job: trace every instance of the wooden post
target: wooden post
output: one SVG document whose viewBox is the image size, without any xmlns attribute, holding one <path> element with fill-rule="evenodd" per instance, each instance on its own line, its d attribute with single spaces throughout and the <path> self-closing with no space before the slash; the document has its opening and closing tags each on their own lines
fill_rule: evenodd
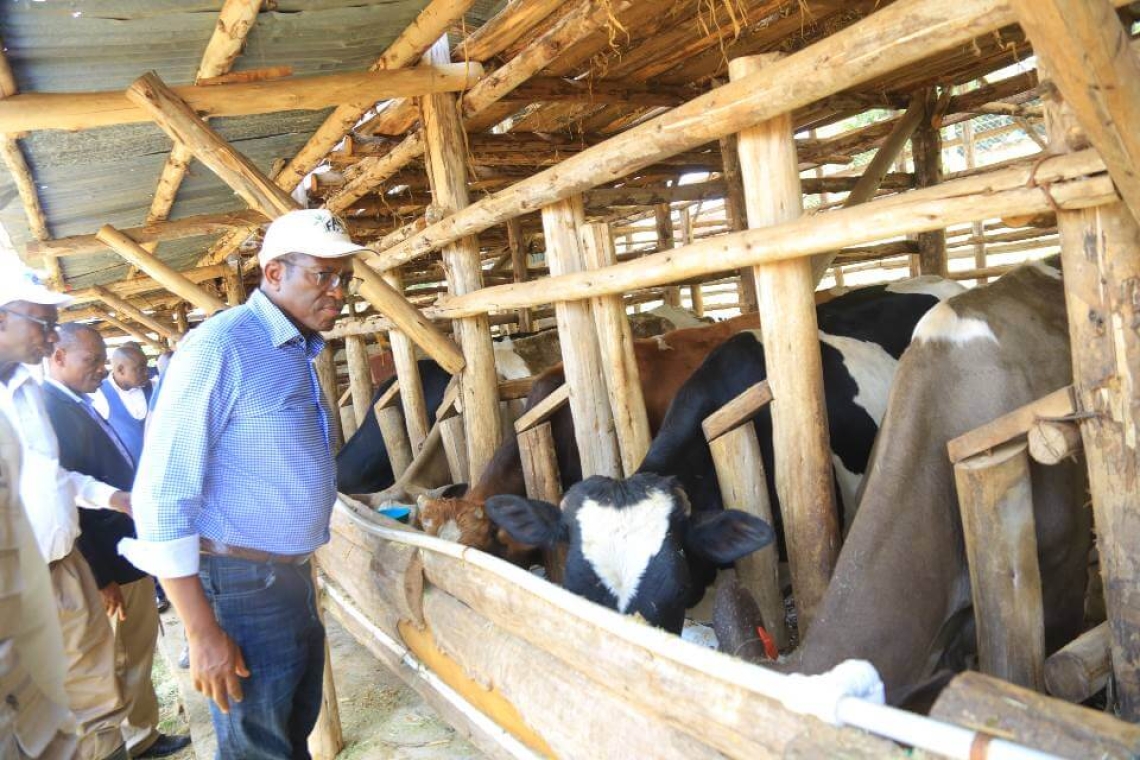
<svg viewBox="0 0 1140 760">
<path fill-rule="evenodd" d="M 655 222 L 658 250 L 663 251 L 672 249 L 675 245 L 675 239 L 671 211 L 671 207 L 669 203 L 654 205 Z M 663 289 L 665 306 L 680 307 L 680 287 L 670 285 Z"/>
<path fill-rule="evenodd" d="M 475 483 L 491 459 L 500 441 L 499 403 L 497 379 L 489 322 L 485 314 L 455 321 L 454 327 L 466 364 L 460 376 L 461 405 L 468 452 L 468 482 Z M 453 214 L 469 204 L 466 181 L 465 137 L 458 113 L 456 96 L 448 94 L 434 94 L 423 98 L 422 105 L 426 151 L 433 204 L 443 214 Z M 450 294 L 462 295 L 481 289 L 483 285 L 479 244 L 472 234 L 443 247 L 443 259 Z M 425 55 L 424 63 L 449 63 L 449 45 L 445 34 Z"/>
<path fill-rule="evenodd" d="M 392 405 L 382 407 L 378 401 L 373 411 L 376 416 L 377 421 L 393 473 L 397 479 L 401 477 L 413 460 L 413 452 L 409 438 L 403 412 L 399 407 Z"/>
<path fill-rule="evenodd" d="M 344 746 L 340 717 L 329 643 L 326 635 L 324 646 L 324 661 L 321 706 L 317 721 L 308 739 L 308 747 L 313 760 L 334 760 Z M 311 563 L 314 591 L 318 596 L 316 608 L 323 625 L 324 619 L 324 590 L 317 580 L 318 568 L 316 560 Z"/>
<path fill-rule="evenodd" d="M 839 534 L 814 300 L 814 284 L 810 259 L 798 259 L 755 267 L 769 384 L 778 401 L 772 405 L 773 448 L 775 452 L 775 479 L 780 502 L 801 634 L 810 626 L 816 608 L 826 590 L 839 548 Z M 788 221 L 802 215 L 802 197 L 791 117 L 786 114 L 740 132 L 738 139 L 749 226 L 757 228 Z M 734 59 L 729 65 L 730 77 L 735 81 L 754 74 L 779 59 L 777 54 Z"/>
<path fill-rule="evenodd" d="M 1140 382 L 1140 340 L 1135 327 L 1140 317 L 1140 300 L 1137 295 L 1140 278 L 1140 228 L 1126 205 L 1117 202 L 1082 210 L 1057 212 L 1073 360 L 1073 374 L 1079 408 L 1094 415 L 1080 422 L 1086 458 L 1109 625 L 1120 715 L 1127 720 L 1140 720 L 1140 568 L 1140 512 L 1136 507 L 1136 495 L 1140 490 Z M 1083 147 L 1084 137 L 1064 98 L 1073 94 L 1047 85 L 1044 105 L 1051 152 L 1061 153 Z M 1072 66 L 1067 57 L 1052 61 L 1043 53 L 1037 62 L 1042 83 L 1052 82 L 1054 66 Z M 1025 20 L 1032 39 L 1037 43 L 1037 23 Z M 1042 43 L 1050 54 L 1056 52 L 1051 40 Z M 1088 53 L 1097 57 L 1111 51 L 1096 50 Z M 1083 24 L 1084 14 L 1071 20 L 1075 24 Z M 1065 37 L 1062 29 L 1048 32 Z"/>
<path fill-rule="evenodd" d="M 911 140 L 915 167 L 915 185 L 920 188 L 939 184 L 942 179 L 942 149 L 940 129 L 931 123 L 937 99 L 937 91 L 932 88 L 926 92 L 924 115 Z M 946 240 L 944 229 L 919 233 L 917 239 L 919 250 L 919 272 L 924 275 L 935 275 L 945 277 L 947 273 Z"/>
<path fill-rule="evenodd" d="M 1104 689 L 1112 670 L 1110 652 L 1110 639 L 1109 624 L 1105 622 L 1088 631 L 1046 659 L 1044 670 L 1044 679 L 1047 690 L 1051 695 L 1072 702 L 1082 702 Z"/>
<path fill-rule="evenodd" d="M 442 419 L 438 422 L 452 483 L 460 483 L 467 482 L 471 472 L 463 416 L 456 414 Z"/>
<path fill-rule="evenodd" d="M 689 207 L 685 207 L 680 210 L 681 228 L 681 247 L 689 245 L 693 239 L 693 219 Z M 701 283 L 695 283 L 689 286 L 691 309 L 697 317 L 704 317 L 704 301 Z"/>
<path fill-rule="evenodd" d="M 708 442 L 715 466 L 725 509 L 738 509 L 758 517 L 771 525 L 775 525 L 768 497 L 766 474 L 755 429 L 751 422 L 746 421 Z M 790 643 L 789 634 L 786 626 L 784 602 L 778 579 L 778 548 L 774 543 L 737 561 L 735 565 L 740 583 L 751 592 L 756 600 L 767 630 L 780 650 L 786 650 Z"/>
<path fill-rule="evenodd" d="M 976 147 L 972 118 L 961 123 L 962 141 L 966 170 L 973 170 L 977 168 Z M 971 233 L 974 240 L 974 263 L 975 269 L 984 269 L 986 265 L 985 236 L 984 222 L 980 221 L 971 222 Z M 977 277 L 978 285 L 987 284 L 989 277 Z"/>
<path fill-rule="evenodd" d="M 622 466 L 613 417 L 607 395 L 598 340 L 589 302 L 556 302 L 555 308 L 566 382 L 569 392 L 576 439 L 581 459 L 583 476 L 602 475 L 621 477 Z M 552 275 L 583 271 L 586 267 L 579 237 L 579 228 L 585 222 L 581 196 L 574 197 L 542 208 L 542 216 L 547 252 L 547 262 Z"/>
<path fill-rule="evenodd" d="M 187 312 L 189 306 L 184 302 L 177 303 L 172 311 L 172 317 L 177 332 L 180 336 L 184 336 L 189 330 L 189 325 Z"/>
<path fill-rule="evenodd" d="M 398 330 L 393 330 L 388 333 L 389 342 L 397 377 L 400 385 L 400 399 L 403 410 L 402 418 L 413 454 L 419 451 L 430 430 L 426 403 L 414 345 L 405 334 Z M 399 270 L 391 270 L 382 276 L 397 292 L 402 292 L 402 279 Z"/>
<path fill-rule="evenodd" d="M 651 436 L 639 372 L 634 352 L 632 335 L 621 296 L 607 296 L 591 300 L 597 334 L 601 360 L 624 473 L 628 477 L 634 473 L 644 458 L 651 441 Z M 608 225 L 604 223 L 590 223 L 582 226 L 580 231 L 584 262 L 587 269 L 599 269 L 618 263 Z"/>
<path fill-rule="evenodd" d="M 101 227 L 96 236 L 109 247 L 116 251 L 124 259 L 144 272 L 171 292 L 190 302 L 210 315 L 226 307 L 225 303 L 196 284 L 147 251 L 137 243 L 107 223 Z"/>
<path fill-rule="evenodd" d="M 238 306 L 246 300 L 246 291 L 242 276 L 241 258 L 235 255 L 227 258 L 224 280 L 227 297 L 230 306 Z"/>
<path fill-rule="evenodd" d="M 1027 446 L 1023 441 L 997 447 L 992 452 L 967 459 L 954 465 L 969 567 L 981 671 L 1039 692 L 1044 690 L 1044 619 Z"/>
<path fill-rule="evenodd" d="M 366 339 L 362 336 L 347 336 L 345 340 L 346 361 L 347 365 L 356 427 L 361 425 L 366 415 L 371 412 L 373 388 L 366 344 Z"/>
<path fill-rule="evenodd" d="M 518 441 L 527 498 L 543 500 L 559 506 L 562 499 L 561 478 L 551 425 L 548 421 L 518 432 Z M 547 578 L 551 583 L 562 584 L 566 553 L 564 543 L 543 551 L 543 561 Z"/>
<path fill-rule="evenodd" d="M 505 223 L 508 235 L 508 244 L 511 255 L 512 269 L 515 282 L 526 282 L 529 278 L 527 266 L 527 257 L 519 218 L 514 218 Z M 528 333 L 533 331 L 531 312 L 529 308 L 518 309 L 518 332 Z"/>
<path fill-rule="evenodd" d="M 740 231 L 747 228 L 746 206 L 736 135 L 729 135 L 719 140 L 726 191 L 724 202 L 725 215 L 729 230 Z M 739 291 L 739 304 L 742 313 L 755 313 L 758 309 L 755 277 L 753 268 L 747 267 L 740 270 Z"/>
<path fill-rule="evenodd" d="M 343 445 L 345 441 L 341 428 L 337 404 L 338 397 L 337 388 L 337 378 L 334 351 L 331 345 L 326 344 L 314 362 L 319 384 L 323 392 L 329 415 L 329 430 L 330 444 L 335 455 Z"/>
</svg>

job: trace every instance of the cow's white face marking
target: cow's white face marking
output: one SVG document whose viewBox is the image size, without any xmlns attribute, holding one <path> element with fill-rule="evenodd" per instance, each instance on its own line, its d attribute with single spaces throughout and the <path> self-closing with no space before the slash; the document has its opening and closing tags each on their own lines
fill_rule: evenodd
<svg viewBox="0 0 1140 760">
<path fill-rule="evenodd" d="M 894 282 L 887 286 L 886 291 L 893 293 L 914 293 L 931 295 L 942 301 L 955 295 L 965 292 L 966 288 L 957 282 L 933 275 L 925 275 Z"/>
<path fill-rule="evenodd" d="M 581 547 L 584 556 L 600 579 L 617 599 L 617 610 L 624 613 L 637 592 L 650 560 L 660 551 L 667 533 L 674 504 L 672 493 L 655 491 L 642 501 L 619 509 L 589 499 L 585 500 L 575 514 L 581 534 Z"/>
<path fill-rule="evenodd" d="M 515 351 L 513 341 L 508 338 L 494 344 L 494 354 L 496 369 L 500 380 L 514 380 L 526 378 L 532 374 L 524 361 Z"/>
<path fill-rule="evenodd" d="M 856 383 L 858 392 L 854 400 L 878 425 L 885 413 L 889 393 L 898 362 L 878 344 L 841 336 L 835 336 L 820 332 L 819 336 L 820 340 L 838 350 L 843 357 L 844 365 Z"/>
<path fill-rule="evenodd" d="M 977 340 L 987 340 L 997 344 L 998 340 L 990 327 L 984 320 L 970 317 L 961 317 L 948 303 L 941 303 L 926 313 L 915 327 L 912 342 L 931 342 L 942 341 L 961 345 Z"/>
</svg>

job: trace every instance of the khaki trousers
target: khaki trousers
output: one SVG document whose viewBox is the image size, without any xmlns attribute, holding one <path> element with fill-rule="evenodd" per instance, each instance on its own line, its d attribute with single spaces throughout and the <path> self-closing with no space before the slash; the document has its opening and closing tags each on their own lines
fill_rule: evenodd
<svg viewBox="0 0 1140 760">
<path fill-rule="evenodd" d="M 120 726 L 126 715 L 126 709 L 117 675 L 114 637 L 106 616 L 102 600 L 89 567 L 78 550 L 74 548 L 67 556 L 50 564 L 50 575 L 59 613 L 67 670 L 65 685 L 70 707 L 75 716 L 79 730 L 79 743 L 77 757 L 81 760 L 101 760 L 115 754 L 124 744 Z"/>
<path fill-rule="evenodd" d="M 129 752 L 133 757 L 146 751 L 158 738 L 159 706 L 152 679 L 152 670 L 158 631 L 158 614 L 156 605 L 154 581 L 149 577 L 120 586 L 127 618 L 121 622 L 116 616 L 109 619 L 114 632 L 117 663 L 127 709 L 127 714 L 121 728 Z"/>
</svg>

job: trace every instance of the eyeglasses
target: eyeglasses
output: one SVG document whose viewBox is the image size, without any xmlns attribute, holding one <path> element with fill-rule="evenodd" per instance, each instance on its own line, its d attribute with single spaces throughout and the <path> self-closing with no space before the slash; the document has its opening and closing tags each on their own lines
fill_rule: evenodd
<svg viewBox="0 0 1140 760">
<path fill-rule="evenodd" d="M 315 270 L 282 258 L 281 262 L 287 266 L 302 270 L 312 276 L 318 286 L 325 290 L 333 290 L 343 285 L 345 291 L 354 295 L 358 293 L 363 283 L 361 278 L 343 274 L 339 271 Z"/>
<path fill-rule="evenodd" d="M 39 324 L 42 329 L 46 338 L 57 331 L 58 325 L 57 321 L 53 320 L 46 320 L 31 315 L 16 311 L 4 306 L 0 306 L 0 311 L 15 316 L 20 317 L 33 322 Z"/>
</svg>

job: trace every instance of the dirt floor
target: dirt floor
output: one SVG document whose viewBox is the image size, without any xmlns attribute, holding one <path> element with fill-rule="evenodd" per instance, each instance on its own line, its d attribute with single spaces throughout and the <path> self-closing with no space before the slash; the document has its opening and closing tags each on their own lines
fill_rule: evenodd
<svg viewBox="0 0 1140 760">
<path fill-rule="evenodd" d="M 434 711 L 362 647 L 332 619 L 327 624 L 345 747 L 338 756 L 341 760 L 438 760 L 444 758 L 482 758 L 481 753 L 438 717 Z M 160 657 L 156 657 L 154 677 L 162 709 L 161 731 L 183 733 L 189 730 L 194 738 L 193 747 L 173 756 L 174 760 L 213 760 L 215 744 L 205 699 L 193 691 L 186 671 L 177 668 L 176 660 L 184 644 L 183 630 L 176 616 L 169 612 L 163 616 L 164 635 L 159 640 Z"/>
</svg>

